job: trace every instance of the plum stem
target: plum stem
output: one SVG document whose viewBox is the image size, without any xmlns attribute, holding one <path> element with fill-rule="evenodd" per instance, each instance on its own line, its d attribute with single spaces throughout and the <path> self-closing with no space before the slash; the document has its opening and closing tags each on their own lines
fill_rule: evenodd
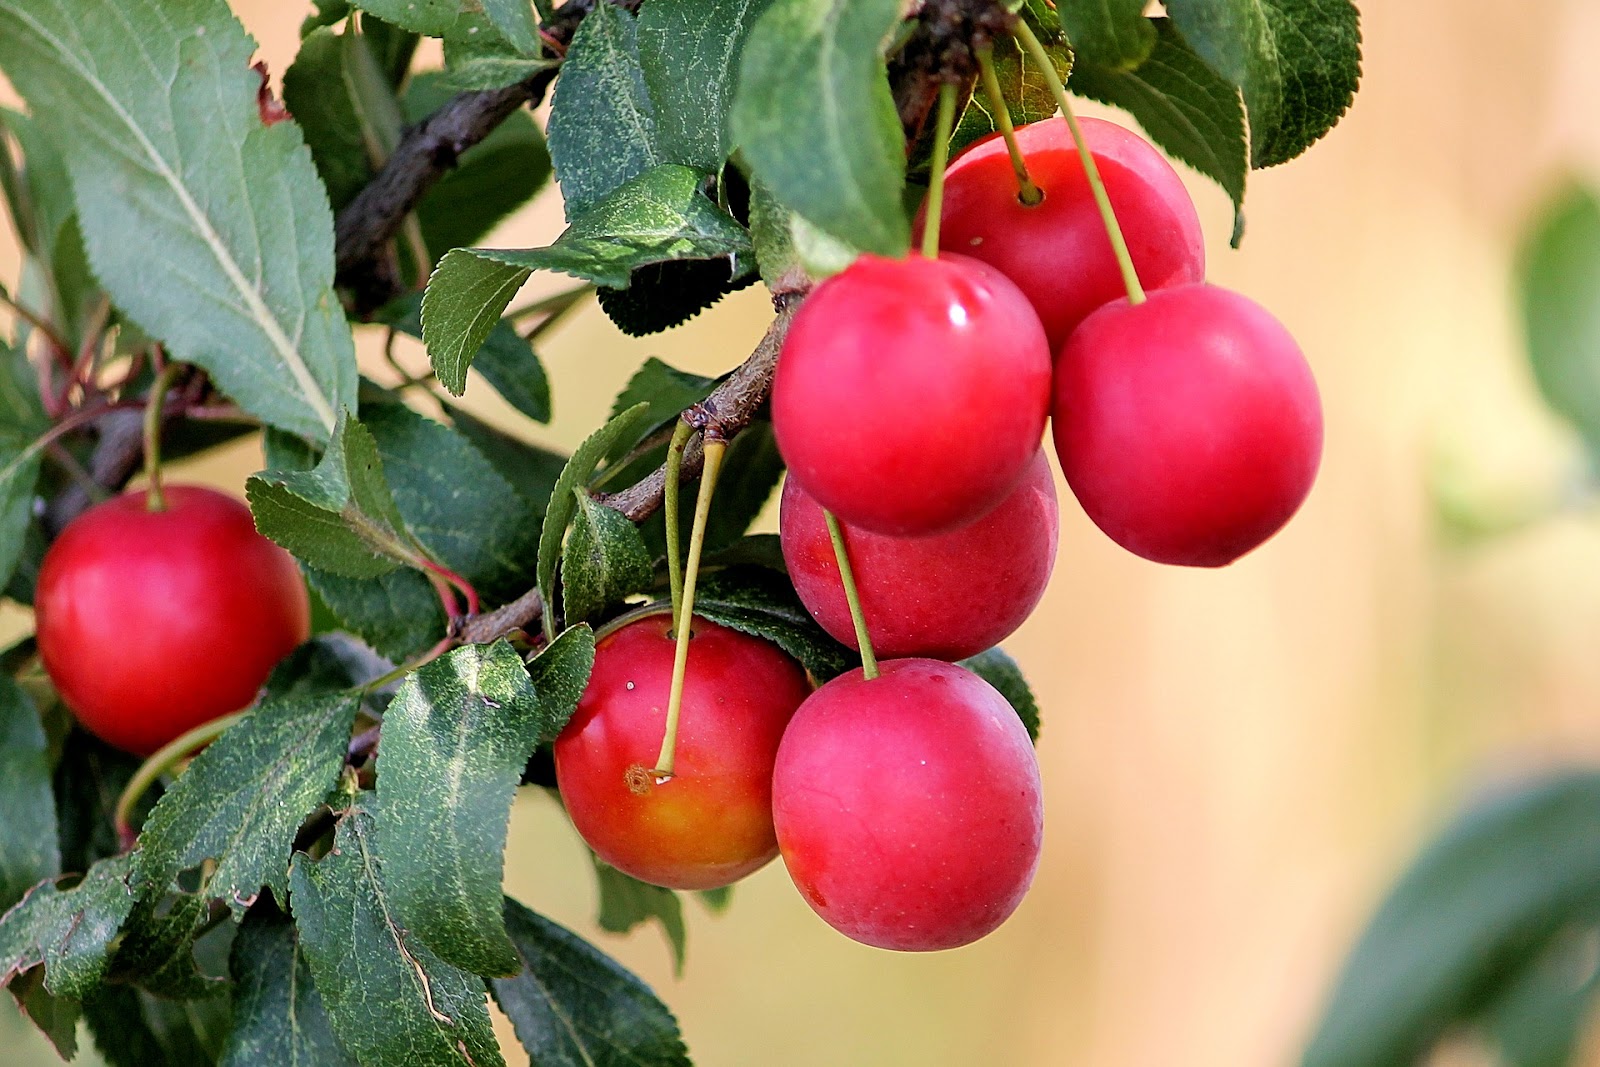
<svg viewBox="0 0 1600 1067">
<path fill-rule="evenodd" d="M 863 677 L 869 681 L 879 676 L 878 665 L 872 645 L 841 526 L 832 512 L 824 509 L 823 513 L 834 551 L 862 660 Z"/>
<path fill-rule="evenodd" d="M 1018 18 L 1012 32 L 1039 70 L 1055 97 L 1072 136 L 1123 278 L 1130 304 L 1137 305 L 1144 302 L 1145 296 L 1125 240 L 1096 163 L 1083 136 L 1064 85 L 1043 46 L 1024 20 Z"/>
<path fill-rule="evenodd" d="M 666 555 L 673 623 L 676 628 L 679 618 L 683 595 L 683 577 L 681 571 L 681 554 L 679 520 L 679 501 L 681 469 L 684 452 L 695 428 L 686 420 L 679 418 L 666 453 L 663 498 Z"/>
<path fill-rule="evenodd" d="M 932 155 L 930 166 L 930 183 L 927 195 L 926 213 L 920 254 L 928 258 L 936 258 L 939 250 L 939 238 L 946 167 L 948 162 L 949 145 L 953 127 L 957 89 L 953 83 L 947 82 L 940 85 Z"/>
<path fill-rule="evenodd" d="M 693 607 L 699 567 L 715 484 L 727 446 L 727 442 L 708 436 L 703 445 L 704 460 L 685 567 L 680 609 L 676 618 L 676 642 L 663 741 L 654 771 L 658 784 L 672 778 L 675 767 L 675 751 L 692 627 Z"/>
<path fill-rule="evenodd" d="M 214 740 L 247 713 L 241 711 L 206 722 L 184 733 L 161 748 L 142 763 L 130 779 L 120 795 L 114 808 L 113 823 L 119 842 L 124 850 L 131 848 L 138 837 L 130 823 L 134 807 L 155 781 L 182 760 Z"/>
<path fill-rule="evenodd" d="M 147 398 L 143 423 L 143 438 L 145 458 L 145 472 L 147 480 L 146 507 L 149 512 L 166 511 L 166 502 L 161 479 L 161 424 L 165 397 L 184 368 L 182 364 L 170 360 L 158 374 Z"/>
<path fill-rule="evenodd" d="M 1018 184 L 1018 201 L 1025 206 L 1034 207 L 1043 201 L 1044 193 L 1032 180 L 1027 167 L 993 62 L 993 43 L 986 43 L 977 50 L 980 80 L 997 126 L 1006 145 Z"/>
</svg>

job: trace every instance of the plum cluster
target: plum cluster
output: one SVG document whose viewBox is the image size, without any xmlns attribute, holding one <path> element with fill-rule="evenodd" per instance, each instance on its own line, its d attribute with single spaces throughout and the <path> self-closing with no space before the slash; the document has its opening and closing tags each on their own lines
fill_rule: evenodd
<svg viewBox="0 0 1600 1067">
<path fill-rule="evenodd" d="M 946 171 L 937 256 L 861 257 L 816 288 L 796 315 L 779 358 L 772 396 L 773 425 L 789 472 L 779 514 L 783 554 L 798 596 L 825 631 L 866 653 L 867 665 L 812 690 L 801 668 L 764 641 L 696 619 L 679 736 L 680 773 L 666 782 L 641 771 L 660 736 L 674 644 L 669 618 L 640 619 L 601 640 L 591 686 L 556 750 L 558 781 L 575 825 L 604 860 L 646 881 L 686 889 L 725 885 L 781 854 L 799 892 L 827 923 L 864 944 L 907 951 L 963 946 L 997 928 L 1016 908 L 1036 872 L 1042 837 L 1041 779 L 1021 720 L 996 690 L 957 662 L 1010 636 L 1040 602 L 1056 556 L 1059 507 L 1041 442 L 1048 419 L 1065 478 L 1088 516 L 1119 545 L 1156 562 L 1215 568 L 1237 559 L 1279 530 L 1306 498 L 1321 458 L 1322 416 L 1312 372 L 1288 331 L 1250 299 L 1207 283 L 1199 219 L 1178 174 L 1152 145 L 1121 126 L 1090 118 L 1079 128 L 1114 212 L 1135 279 L 1130 282 L 1068 124 L 1054 119 L 1022 128 L 1014 138 L 1035 188 L 1021 189 L 1009 146 L 998 135 L 963 154 Z M 859 616 L 852 612 L 840 558 L 848 562 Z"/>
</svg>

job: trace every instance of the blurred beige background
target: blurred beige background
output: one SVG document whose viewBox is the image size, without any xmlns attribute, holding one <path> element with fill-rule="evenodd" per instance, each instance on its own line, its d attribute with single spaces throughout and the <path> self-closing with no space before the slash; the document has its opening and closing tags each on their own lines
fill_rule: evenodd
<svg viewBox="0 0 1600 1067">
<path fill-rule="evenodd" d="M 1327 412 L 1327 450 L 1319 485 L 1299 519 L 1265 548 L 1220 573 L 1161 569 L 1117 550 L 1064 498 L 1063 548 L 1047 602 L 1009 646 L 1031 676 L 1046 717 L 1039 750 L 1049 803 L 1046 852 L 1034 891 L 1008 926 L 975 947 L 931 956 L 896 955 L 853 945 L 813 918 L 777 863 L 738 887 L 730 913 L 714 918 L 691 901 L 688 967 L 680 980 L 653 928 L 622 939 L 596 931 L 587 860 L 551 802 L 529 794 L 515 810 L 509 892 L 596 940 L 646 977 L 676 1011 L 703 1067 L 964 1067 L 984 1063 L 1034 1067 L 1267 1067 L 1291 1062 L 1349 940 L 1410 850 L 1463 795 L 1493 778 L 1564 760 L 1600 761 L 1600 526 L 1591 513 L 1534 524 L 1470 548 L 1445 543 L 1427 489 L 1439 475 L 1461 506 L 1494 517 L 1538 510 L 1577 469 L 1575 442 L 1540 410 L 1521 361 L 1510 279 L 1514 240 L 1537 199 L 1567 169 L 1600 174 L 1598 0 L 1559 1 L 1524 19 L 1491 0 L 1364 4 L 1366 76 L 1352 115 L 1302 160 L 1252 177 L 1244 250 L 1228 250 L 1229 208 L 1217 189 L 1191 182 L 1208 230 L 1212 277 L 1270 306 L 1300 339 L 1319 376 Z M 734 366 L 759 337 L 768 313 L 762 292 L 751 291 L 665 336 L 630 341 L 591 308 L 543 345 L 559 414 L 538 439 L 569 447 L 600 421 L 614 393 L 647 354 L 707 374 Z M 247 0 L 238 6 L 276 76 L 291 59 L 304 4 Z M 508 223 L 491 244 L 545 244 L 559 231 L 559 204 L 548 196 Z M 194 474 L 237 489 L 259 455 L 245 446 Z M 13 238 L 0 230 L 0 279 L 15 276 Z M 484 411 L 513 426 L 499 401 L 478 397 Z M 1481 1062 L 1467 1049 L 1449 1063 Z"/>
</svg>

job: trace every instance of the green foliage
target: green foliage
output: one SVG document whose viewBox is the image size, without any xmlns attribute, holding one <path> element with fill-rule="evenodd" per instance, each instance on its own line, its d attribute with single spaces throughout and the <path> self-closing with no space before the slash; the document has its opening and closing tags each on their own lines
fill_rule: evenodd
<svg viewBox="0 0 1600 1067">
<path fill-rule="evenodd" d="M 562 561 L 563 616 L 569 624 L 595 617 L 606 607 L 648 587 L 653 577 L 652 559 L 638 528 L 620 513 L 592 499 L 584 488 L 577 488 L 572 491 L 577 505 Z"/>
<path fill-rule="evenodd" d="M 1562 191 L 1546 206 L 1521 251 L 1519 281 L 1528 354 L 1536 382 L 1546 402 L 1578 431 L 1593 456 L 1600 457 L 1600 200 L 1587 190 L 1573 186 Z"/>
<path fill-rule="evenodd" d="M 681 974 L 685 959 L 687 933 L 683 918 L 680 898 L 675 891 L 641 882 L 594 857 L 599 901 L 598 922 L 602 929 L 616 933 L 626 933 L 642 923 L 655 922 L 660 926 L 672 952 L 676 970 Z"/>
<path fill-rule="evenodd" d="M 1527 988 L 1567 930 L 1600 927 L 1600 773 L 1570 773 L 1496 795 L 1463 814 L 1415 860 L 1379 908 L 1344 967 L 1330 1003 L 1303 1060 L 1304 1067 L 1346 1067 L 1415 1063 L 1446 1031 L 1497 1011 L 1504 1023 L 1506 1010 Z"/>
<path fill-rule="evenodd" d="M 59 873 L 61 868 L 47 741 L 33 701 L 14 681 L 0 675 L 0 811 L 6 813 L 0 823 L 0 914 L 17 902 L 30 887 Z"/>
<path fill-rule="evenodd" d="M 834 0 L 775 0 L 750 33 L 733 108 L 733 133 L 755 176 L 786 206 L 834 237 L 865 251 L 896 257 L 909 249 L 910 227 L 901 200 L 905 169 L 904 138 L 889 87 L 881 47 L 902 16 L 898 0 L 845 3 Z"/>
<path fill-rule="evenodd" d="M 860 656 L 825 633 L 808 614 L 784 576 L 759 567 L 729 567 L 703 577 L 695 601 L 695 613 L 736 630 L 771 641 L 801 663 L 819 683 L 860 665 Z"/>
<path fill-rule="evenodd" d="M 508 898 L 504 902 L 504 922 L 521 964 L 518 976 L 492 981 L 491 992 L 535 1062 L 543 1067 L 592 1067 L 628 1064 L 637 1067 L 688 1067 L 689 1061 L 673 1015 L 640 980 L 574 934 Z"/>
<path fill-rule="evenodd" d="M 92 0 L 68 10 L 40 0 L 5 0 L 0 5 L 0 64 L 39 120 L 72 144 L 66 157 L 90 262 L 119 308 L 147 333 L 166 342 L 175 357 L 204 366 L 238 403 L 275 426 L 317 438 L 332 432 L 338 411 L 355 400 L 355 363 L 350 331 L 332 294 L 332 220 L 296 125 L 261 126 L 248 62 L 253 46 L 222 0 L 187 0 L 176 6 L 149 0 Z M 152 42 L 143 62 L 128 62 L 130 36 Z M 184 26 L 188 41 L 204 33 L 204 47 L 186 47 L 172 32 L 174 18 Z"/>
<path fill-rule="evenodd" d="M 538 694 L 515 651 L 503 641 L 491 646 L 464 646 L 422 667 L 407 679 L 387 709 L 379 758 L 374 816 L 390 888 L 387 900 L 404 928 L 446 962 L 484 975 L 512 975 L 517 971 L 515 952 L 499 925 L 506 828 L 514 791 L 524 767 L 538 745 L 552 741 L 576 706 Z M 593 658 L 593 636 L 585 627 L 567 631 L 544 653 L 545 669 L 586 681 Z"/>
<path fill-rule="evenodd" d="M 288 865 L 294 837 L 303 820 L 317 808 L 338 780 L 359 699 L 349 692 L 332 693 L 265 701 L 206 748 L 152 811 L 144 827 L 133 880 L 144 896 L 164 892 L 182 871 L 207 859 L 217 861 L 204 886 L 208 895 L 223 900 L 240 915 L 254 901 L 263 885 L 270 887 L 280 901 L 286 899 Z"/>
<path fill-rule="evenodd" d="M 132 858 L 121 856 L 96 862 L 77 885 L 65 890 L 48 881 L 36 887 L 17 905 L 0 918 L 0 981 L 8 982 L 31 969 L 43 966 L 43 988 L 53 996 L 80 1000 L 94 991 L 107 970 L 112 941 L 133 907 L 135 898 L 126 884 Z"/>
<path fill-rule="evenodd" d="M 339 1041 L 362 1063 L 505 1067 L 493 1037 L 481 979 L 444 962 L 408 934 L 393 907 L 375 843 L 372 816 L 359 804 L 340 821 L 332 850 L 315 862 L 303 854 L 296 858 L 292 873 L 292 905 L 303 951 Z M 351 944 L 362 946 L 358 963 L 350 959 Z"/>
<path fill-rule="evenodd" d="M 470 363 L 503 398 L 521 413 L 538 422 L 548 422 L 551 416 L 550 385 L 542 363 L 529 342 L 519 335 L 509 319 L 501 319 L 491 327 L 476 354 L 465 359 L 448 359 L 434 363 L 434 370 L 441 384 L 455 396 L 462 396 L 466 387 L 466 372 Z M 397 331 L 422 339 L 421 298 L 413 295 L 385 309 L 384 320 Z"/>
<path fill-rule="evenodd" d="M 235 984 L 233 1003 L 234 1024 L 217 1067 L 255 1067 L 264 1063 L 294 1067 L 355 1067 L 356 1061 L 338 1044 L 293 924 L 279 911 L 263 900 L 247 913 L 232 948 L 231 969 Z"/>
<path fill-rule="evenodd" d="M 1070 41 L 1077 60 L 1113 70 L 1134 70 L 1149 58 L 1156 43 L 1156 31 L 1144 14 L 1144 0 L 1105 0 L 1100 3 L 1065 3 L 1058 5 L 1060 23 Z"/>
<path fill-rule="evenodd" d="M 1073 72 L 1072 88 L 1088 97 L 1125 109 L 1138 120 L 1150 137 L 1167 152 L 1218 183 L 1227 192 L 1235 207 L 1235 246 L 1242 233 L 1245 184 L 1249 168 L 1243 111 L 1237 90 L 1196 55 L 1169 19 L 1158 19 L 1151 49 L 1137 68 L 1125 69 L 1080 59 Z"/>
<path fill-rule="evenodd" d="M 1048 83 L 1014 40 L 1004 39 L 993 42 L 992 61 L 1009 116 L 1016 127 L 1048 119 L 1057 113 L 1058 104 Z M 951 141 L 951 154 L 1000 129 L 992 103 L 979 85 L 958 119 Z M 1064 45 L 1046 44 L 1046 49 L 1063 84 L 1069 80 L 1074 62 L 1073 52 Z"/>
</svg>

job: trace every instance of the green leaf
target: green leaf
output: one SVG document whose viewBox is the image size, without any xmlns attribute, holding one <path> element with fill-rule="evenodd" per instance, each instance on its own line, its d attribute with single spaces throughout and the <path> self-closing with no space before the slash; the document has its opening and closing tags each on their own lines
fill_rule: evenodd
<svg viewBox="0 0 1600 1067">
<path fill-rule="evenodd" d="M 551 416 L 550 387 L 544 367 L 529 342 L 519 335 L 510 320 L 500 319 L 490 330 L 477 353 L 469 361 L 499 394 L 519 411 L 538 422 L 547 423 Z M 413 295 L 402 299 L 384 310 L 381 317 L 388 325 L 412 337 L 422 338 L 421 296 Z M 434 365 L 434 370 L 440 381 L 453 395 L 460 396 L 465 391 L 467 362 Z"/>
<path fill-rule="evenodd" d="M 566 456 L 531 444 L 491 426 L 462 409 L 451 406 L 447 410 L 455 429 L 475 445 L 495 468 L 536 511 L 541 521 L 553 487 L 567 460 Z"/>
<path fill-rule="evenodd" d="M 457 249 L 446 254 L 430 276 L 421 307 L 422 334 L 434 372 L 443 381 L 459 382 L 463 391 L 466 371 L 486 340 L 502 321 L 500 317 L 532 272 L 531 268 L 520 267 L 480 255 L 479 250 Z"/>
<path fill-rule="evenodd" d="M 1392 889 L 1350 955 L 1303 1061 L 1304 1067 L 1415 1063 L 1443 1033 L 1474 1015 L 1550 946 L 1553 938 L 1574 921 L 1592 922 L 1600 901 L 1600 774 L 1578 771 L 1495 796 L 1461 816 L 1420 855 Z"/>
<path fill-rule="evenodd" d="M 1055 115 L 1059 108 L 1053 92 L 1014 39 L 1002 38 L 993 42 L 993 62 L 1007 110 L 1014 125 L 1019 126 L 1045 120 Z M 1000 129 L 992 105 L 980 86 L 973 94 L 956 125 L 951 141 L 951 154 Z M 1060 79 L 1066 84 L 1071 74 L 1074 58 L 1070 49 L 1064 44 L 1045 44 Z"/>
<path fill-rule="evenodd" d="M 281 902 L 286 897 L 288 864 L 295 835 L 304 819 L 317 808 L 337 782 L 359 702 L 355 693 L 343 692 L 263 702 L 199 754 L 147 818 L 142 831 L 134 882 L 144 896 L 162 893 L 182 871 L 210 858 L 217 861 L 204 888 L 209 897 L 222 899 L 239 915 L 256 899 L 263 884 L 271 888 Z"/>
<path fill-rule="evenodd" d="M 445 83 L 451 88 L 461 90 L 476 90 L 497 89 L 523 82 L 541 71 L 559 66 L 559 60 L 491 54 L 474 54 L 453 56 L 447 47 L 446 52 L 448 67 Z"/>
<path fill-rule="evenodd" d="M 386 657 L 398 662 L 430 646 L 443 636 L 446 622 L 439 598 L 427 579 L 418 571 L 398 570 L 374 579 L 351 579 L 301 566 L 308 583 L 343 627 L 355 633 Z"/>
<path fill-rule="evenodd" d="M 520 657 L 504 640 L 489 646 L 464 646 L 418 669 L 406 679 L 386 712 L 378 758 L 375 819 L 391 906 L 408 933 L 447 962 L 481 975 L 515 974 L 516 956 L 499 923 L 508 812 L 523 768 L 550 728 Z"/>
<path fill-rule="evenodd" d="M 733 887 L 729 885 L 706 890 L 697 891 L 696 895 L 710 912 L 714 914 L 720 914 L 726 911 L 731 904 Z"/>
<path fill-rule="evenodd" d="M 1037 702 L 1017 662 L 999 647 L 995 647 L 961 661 L 958 665 L 972 671 L 1001 693 L 1016 711 L 1024 726 L 1031 741 L 1037 742 L 1040 726 L 1040 716 Z"/>
<path fill-rule="evenodd" d="M 760 276 L 769 289 L 774 288 L 785 274 L 802 266 L 799 252 L 795 247 L 792 231 L 794 215 L 783 206 L 763 182 L 752 177 L 750 181 L 750 229 L 754 253 L 758 263 Z"/>
<path fill-rule="evenodd" d="M 30 887 L 61 872 L 55 806 L 46 738 L 34 704 L 25 691 L 8 677 L 0 676 L 0 811 L 5 813 L 0 822 L 0 914 L 17 902 Z"/>
<path fill-rule="evenodd" d="M 836 238 L 883 256 L 901 256 L 909 249 L 910 229 L 901 198 L 905 172 L 904 135 L 888 84 L 880 47 L 903 16 L 900 0 L 776 0 L 756 24 L 747 41 L 733 111 L 734 134 L 754 174 L 784 204 Z"/>
<path fill-rule="evenodd" d="M 1593 456 L 1600 458 L 1600 202 L 1590 191 L 1570 185 L 1545 207 L 1524 243 L 1519 260 L 1519 284 L 1528 354 L 1536 382 L 1547 404 L 1578 430 Z"/>
<path fill-rule="evenodd" d="M 554 487 L 542 526 L 538 550 L 537 581 L 545 607 L 544 624 L 547 640 L 555 637 L 553 612 L 556 565 L 561 553 L 567 529 L 577 509 L 577 503 L 572 494 L 583 487 L 603 460 L 614 453 L 619 441 L 636 440 L 648 416 L 648 405 L 639 404 L 615 416 L 583 442 L 568 461 Z"/>
<path fill-rule="evenodd" d="M 234 1022 L 217 1067 L 258 1067 L 269 1064 L 281 1067 L 355 1067 L 356 1062 L 344 1049 L 335 1036 L 292 922 L 279 911 L 264 903 L 252 908 L 244 919 L 232 949 L 230 969 L 235 982 L 233 1009 Z"/>
<path fill-rule="evenodd" d="M 9 428 L 0 428 L 0 586 L 10 580 L 24 554 L 28 535 L 43 449 L 38 440 L 28 440 L 16 434 Z"/>
<path fill-rule="evenodd" d="M 599 904 L 598 922 L 602 929 L 616 933 L 627 933 L 640 924 L 651 921 L 659 923 L 673 954 L 675 969 L 681 975 L 686 953 L 686 929 L 682 914 L 681 898 L 674 891 L 639 881 L 594 857 L 598 888 Z"/>
<path fill-rule="evenodd" d="M 273 669 L 263 687 L 262 702 L 291 700 L 319 696 L 335 695 L 375 680 L 393 669 L 394 665 L 351 636 L 342 632 L 321 633 L 296 648 Z"/>
<path fill-rule="evenodd" d="M 1155 46 L 1156 33 L 1150 19 L 1144 17 L 1145 0 L 1099 0 L 1093 3 L 1069 2 L 1057 5 L 1060 23 L 1078 60 L 1117 70 L 1132 70 L 1145 61 Z"/>
<path fill-rule="evenodd" d="M 1600 986 L 1600 971 L 1593 966 L 1590 947 L 1599 933 L 1600 911 L 1590 911 L 1587 926 L 1576 926 L 1558 935 L 1545 953 L 1502 983 L 1493 1002 L 1480 1015 L 1480 1024 L 1491 1036 L 1505 1063 L 1521 1067 L 1565 1067 L 1576 1062 L 1575 1056 Z"/>
<path fill-rule="evenodd" d="M 740 261 L 727 259 L 680 259 L 643 266 L 631 272 L 627 289 L 600 287 L 596 293 L 598 305 L 620 330 L 630 336 L 640 337 L 660 332 L 686 322 L 730 293 L 743 289 L 755 281 L 755 274 Z"/>
<path fill-rule="evenodd" d="M 132 857 L 120 856 L 97 862 L 77 885 L 65 890 L 48 881 L 38 885 L 0 919 L 0 985 L 7 984 L 25 972 L 42 965 L 44 969 L 44 989 L 54 996 L 81 1000 L 99 985 L 107 970 L 110 945 L 134 906 L 134 896 L 126 884 Z"/>
<path fill-rule="evenodd" d="M 108 984 L 96 991 L 83 1005 L 84 1017 L 100 1054 L 109 1067 L 214 1067 L 230 1025 L 230 1003 L 225 997 L 199 1001 L 178 1001 L 157 997 L 133 986 Z"/>
<path fill-rule="evenodd" d="M 528 673 L 539 700 L 541 727 L 538 744 L 545 745 L 553 742 L 574 714 L 587 684 L 593 667 L 595 638 L 588 625 L 578 625 L 565 631 L 535 656 L 528 665 Z"/>
<path fill-rule="evenodd" d="M 70 346 L 81 344 L 84 315 L 100 287 L 89 272 L 72 196 L 71 182 L 64 153 L 73 149 L 69 133 L 42 125 L 31 116 L 0 108 L 0 131 L 10 130 L 23 154 L 23 170 L 12 191 L 13 219 L 19 238 L 40 272 L 47 306 L 37 308 L 53 322 Z"/>
<path fill-rule="evenodd" d="M 339 1040 L 360 1063 L 406 1064 L 410 1067 L 505 1067 L 493 1037 L 482 980 L 439 959 L 425 946 L 411 938 L 395 913 L 373 838 L 372 817 L 357 806 L 340 822 L 332 851 L 316 863 L 298 855 L 292 871 L 292 903 L 302 948 Z M 359 954 L 352 955 L 352 945 L 362 946 Z"/>
<path fill-rule="evenodd" d="M 355 0 L 352 6 L 377 16 L 387 22 L 425 36 L 440 37 L 453 31 L 461 15 L 462 5 L 459 0 Z"/>
<path fill-rule="evenodd" d="M 373 176 L 372 159 L 362 134 L 361 119 L 346 85 L 344 36 L 325 27 L 308 34 L 283 78 L 283 102 L 301 128 L 334 212 L 346 205 Z"/>
<path fill-rule="evenodd" d="M 593 618 L 605 608 L 649 586 L 654 574 L 651 557 L 636 526 L 622 514 L 592 499 L 586 490 L 580 487 L 573 490 L 577 507 L 562 559 L 563 614 L 568 624 Z"/>
<path fill-rule="evenodd" d="M 520 110 L 507 117 L 485 139 L 461 155 L 455 166 L 430 188 L 416 208 L 426 246 L 436 258 L 449 249 L 470 245 L 482 239 L 494 226 L 534 196 L 549 182 L 553 170 L 543 132 L 528 110 Z M 452 98 L 451 88 L 495 88 L 499 85 L 462 85 L 457 81 L 465 72 L 458 70 L 446 77 L 438 72 L 420 72 L 409 81 L 403 103 L 407 122 L 418 123 Z M 521 76 L 499 84 L 521 81 L 549 63 L 545 60 L 500 61 L 521 63 Z"/>
<path fill-rule="evenodd" d="M 1195 51 L 1216 73 L 1241 90 L 1249 118 L 1252 167 L 1263 168 L 1293 159 L 1332 128 L 1350 106 L 1361 75 L 1359 15 L 1351 0 L 1170 0 L 1165 11 Z"/>
<path fill-rule="evenodd" d="M 54 785 L 62 870 L 83 872 L 100 859 L 117 855 L 122 848 L 111 821 L 117 800 L 142 761 L 104 743 L 77 726 L 67 733 L 55 768 Z M 157 782 L 132 813 L 131 823 L 137 826 L 162 793 Z"/>
<path fill-rule="evenodd" d="M 1242 229 L 1242 205 L 1249 166 L 1243 112 L 1237 91 L 1193 52 L 1168 19 L 1157 19 L 1158 39 L 1147 60 L 1135 70 L 1120 70 L 1082 61 L 1073 68 L 1071 84 L 1073 90 L 1098 101 L 1123 108 L 1134 116 L 1159 147 L 1221 185 L 1235 206 L 1235 246 Z"/>
<path fill-rule="evenodd" d="M 15 978 L 8 987 L 18 1006 L 52 1044 L 61 1058 L 69 1061 L 75 1058 L 78 1047 L 78 1026 L 82 1013 L 82 1006 L 77 1000 L 54 996 L 44 989 L 42 970 L 33 970 Z"/>
<path fill-rule="evenodd" d="M 641 71 L 634 18 L 619 7 L 601 3 L 584 18 L 570 43 L 554 93 L 548 129 L 550 151 L 569 221 L 574 221 L 624 183 L 665 161 L 657 150 L 654 109 Z"/>
<path fill-rule="evenodd" d="M 110 963 L 107 979 L 117 982 L 133 982 L 150 993 L 171 999 L 187 1000 L 202 999 L 222 992 L 226 984 L 224 979 L 202 973 L 195 958 L 195 944 L 207 916 L 207 901 L 196 895 L 178 894 L 164 900 L 154 897 L 139 902 L 130 913 Z"/>
<path fill-rule="evenodd" d="M 493 980 L 490 989 L 534 1063 L 544 1067 L 685 1067 L 690 1064 L 676 1021 L 669 1010 L 641 980 L 578 936 L 507 897 L 504 903 L 504 920 L 522 967 L 515 977 Z"/>
<path fill-rule="evenodd" d="M 537 54 L 541 48 L 537 34 L 538 27 L 529 0 L 481 0 L 484 11 L 505 40 L 517 49 L 525 53 Z"/>
<path fill-rule="evenodd" d="M 369 429 L 347 415 L 342 418 L 320 463 L 311 471 L 267 471 L 250 477 L 245 490 L 259 530 L 308 565 L 348 577 L 375 577 L 416 561 L 416 551 L 388 484 L 376 441 Z"/>
<path fill-rule="evenodd" d="M 175 358 L 202 366 L 239 405 L 273 425 L 317 439 L 333 431 L 338 411 L 353 405 L 357 385 L 352 335 L 331 289 L 334 265 L 331 214 L 295 123 L 261 126 L 256 102 L 257 77 L 248 67 L 254 45 L 221 0 L 88 0 L 65 7 L 45 0 L 0 0 L 0 64 L 42 125 L 61 129 L 74 146 L 67 159 L 90 261 L 119 309 L 147 333 L 164 341 Z"/>
<path fill-rule="evenodd" d="M 679 370 L 655 357 L 648 357 L 613 401 L 611 414 L 613 418 L 640 403 L 648 404 L 647 428 L 641 437 L 657 431 L 676 421 L 682 411 L 703 400 L 716 385 L 717 379 Z"/>
<path fill-rule="evenodd" d="M 800 662 L 819 683 L 860 665 L 858 655 L 826 634 L 807 613 L 785 577 L 764 568 L 739 566 L 724 569 L 703 577 L 695 599 L 695 613 L 723 625 L 772 642 Z"/>
<path fill-rule="evenodd" d="M 642 8 L 637 25 L 637 46 L 642 72 L 655 112 L 656 140 L 663 161 L 684 164 L 706 173 L 718 171 L 734 147 L 730 113 L 740 58 L 751 27 L 773 0 L 654 0 Z"/>
</svg>

